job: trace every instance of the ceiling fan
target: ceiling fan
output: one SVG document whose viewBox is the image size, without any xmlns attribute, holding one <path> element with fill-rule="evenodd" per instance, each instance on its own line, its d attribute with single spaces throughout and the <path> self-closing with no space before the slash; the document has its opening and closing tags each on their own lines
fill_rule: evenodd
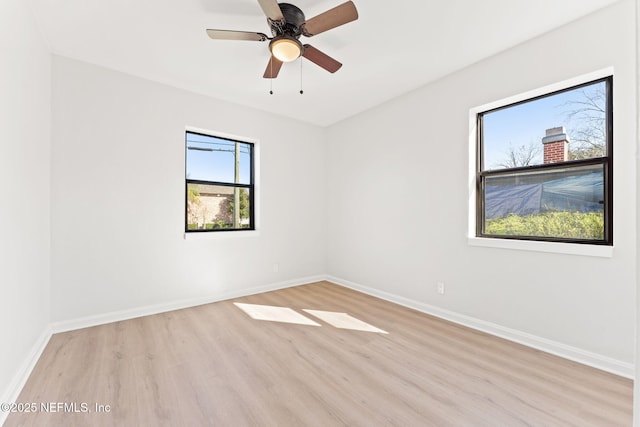
<svg viewBox="0 0 640 427">
<path fill-rule="evenodd" d="M 300 36 L 311 37 L 331 29 L 358 19 L 358 13 L 353 1 L 348 1 L 308 20 L 300 8 L 288 3 L 277 3 L 277 0 L 258 0 L 270 26 L 273 37 L 268 37 L 265 33 L 214 29 L 207 29 L 208 36 L 213 39 L 226 40 L 269 41 L 271 56 L 263 77 L 269 79 L 276 78 L 283 63 L 292 61 L 301 56 L 332 73 L 336 72 L 343 64 L 310 45 L 300 43 Z"/>
</svg>

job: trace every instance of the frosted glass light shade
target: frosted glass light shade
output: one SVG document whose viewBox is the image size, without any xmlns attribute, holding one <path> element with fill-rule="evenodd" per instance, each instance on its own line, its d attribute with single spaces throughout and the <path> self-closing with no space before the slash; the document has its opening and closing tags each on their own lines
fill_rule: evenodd
<svg viewBox="0 0 640 427">
<path fill-rule="evenodd" d="M 282 37 L 273 39 L 270 44 L 270 49 L 273 56 L 282 62 L 291 62 L 298 58 L 302 52 L 302 46 L 300 42 L 292 37 L 282 36 Z"/>
</svg>

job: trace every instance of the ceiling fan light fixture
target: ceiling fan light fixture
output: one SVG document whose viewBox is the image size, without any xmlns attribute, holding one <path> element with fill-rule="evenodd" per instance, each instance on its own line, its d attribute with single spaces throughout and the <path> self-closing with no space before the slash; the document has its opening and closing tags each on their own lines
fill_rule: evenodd
<svg viewBox="0 0 640 427">
<path fill-rule="evenodd" d="M 275 58 L 282 62 L 290 62 L 295 60 L 302 55 L 303 47 L 299 40 L 287 35 L 283 35 L 275 38 L 271 41 L 269 46 L 272 54 Z"/>
</svg>

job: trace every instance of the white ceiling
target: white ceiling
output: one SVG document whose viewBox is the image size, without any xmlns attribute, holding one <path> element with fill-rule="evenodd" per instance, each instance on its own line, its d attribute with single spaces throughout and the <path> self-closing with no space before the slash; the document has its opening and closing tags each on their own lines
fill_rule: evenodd
<svg viewBox="0 0 640 427">
<path fill-rule="evenodd" d="M 284 65 L 278 78 L 273 81 L 274 95 L 269 95 L 271 81 L 262 78 L 269 56 L 267 42 L 209 40 L 204 29 L 211 28 L 261 32 L 270 34 L 268 24 L 256 0 L 30 0 L 37 21 L 53 53 L 77 59 L 206 95 L 272 112 L 322 126 L 329 125 L 388 100 L 617 1 L 613 0 L 398 0 L 392 1 L 354 0 L 360 15 L 359 20 L 304 40 L 343 63 L 344 67 L 332 75 L 307 60 L 298 61 Z M 290 0 L 303 10 L 308 19 L 343 2 L 345 0 Z M 300 96 L 301 75 L 304 94 Z"/>
</svg>

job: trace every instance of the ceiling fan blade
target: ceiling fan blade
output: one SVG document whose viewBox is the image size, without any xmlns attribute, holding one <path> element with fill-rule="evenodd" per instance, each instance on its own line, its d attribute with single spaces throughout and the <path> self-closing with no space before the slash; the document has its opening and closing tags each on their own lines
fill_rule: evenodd
<svg viewBox="0 0 640 427">
<path fill-rule="evenodd" d="M 278 4 L 277 0 L 258 0 L 258 4 L 259 3 L 263 11 L 267 17 L 274 21 L 283 21 L 284 17 L 282 12 Z"/>
<path fill-rule="evenodd" d="M 264 74 L 263 77 L 268 79 L 271 78 L 275 78 L 277 77 L 283 63 L 279 60 L 273 56 L 271 56 L 271 57 Z"/>
<path fill-rule="evenodd" d="M 268 39 L 267 35 L 262 33 L 254 32 L 237 31 L 229 30 L 206 29 L 207 33 L 209 37 L 213 39 L 226 40 L 236 40 L 259 41 L 264 41 Z"/>
<path fill-rule="evenodd" d="M 310 45 L 306 44 L 305 43 L 304 48 L 303 56 L 307 59 L 328 71 L 331 73 L 335 73 L 339 69 L 341 68 L 342 64 L 319 50 Z"/>
<path fill-rule="evenodd" d="M 348 1 L 308 20 L 304 25 L 304 35 L 310 37 L 358 19 L 358 13 L 353 1 Z"/>
</svg>

